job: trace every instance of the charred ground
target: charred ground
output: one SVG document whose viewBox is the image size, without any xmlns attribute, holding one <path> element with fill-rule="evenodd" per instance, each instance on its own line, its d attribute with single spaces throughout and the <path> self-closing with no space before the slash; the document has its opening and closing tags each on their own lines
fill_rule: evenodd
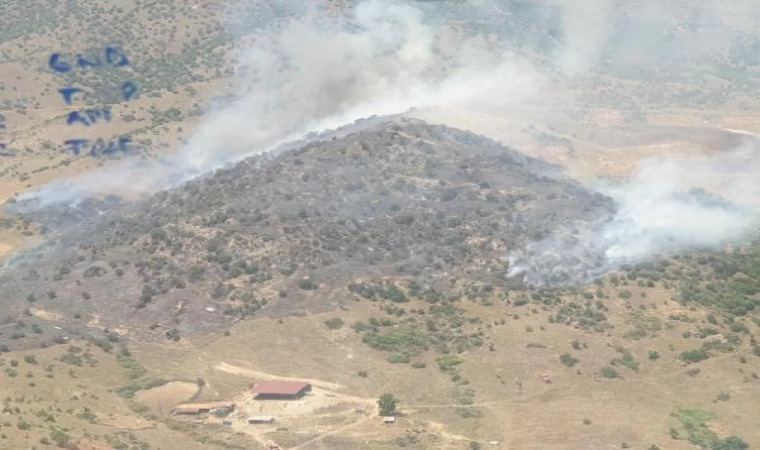
<svg viewBox="0 0 760 450">
<path fill-rule="evenodd" d="M 604 219 L 613 213 L 612 201 L 562 177 L 556 167 L 470 133 L 407 119 L 393 119 L 341 138 L 320 140 L 291 151 L 254 157 L 173 190 L 160 193 L 136 205 L 112 199 L 85 204 L 74 210 L 47 210 L 27 219 L 45 220 L 64 229 L 48 231 L 49 243 L 14 259 L 2 285 L 2 296 L 8 304 L 6 322 L 27 321 L 27 331 L 6 331 L 0 337 L 6 345 L 28 347 L 53 338 L 41 318 L 54 316 L 61 330 L 54 334 L 74 333 L 91 325 L 149 339 L 176 339 L 185 334 L 219 329 L 253 314 L 281 316 L 331 310 L 361 294 L 364 284 L 375 286 L 372 296 L 395 296 L 400 292 L 388 277 L 413 282 L 423 293 L 456 290 L 465 281 L 516 289 L 518 282 L 508 278 L 508 251 L 549 235 L 561 225 Z"/>
</svg>

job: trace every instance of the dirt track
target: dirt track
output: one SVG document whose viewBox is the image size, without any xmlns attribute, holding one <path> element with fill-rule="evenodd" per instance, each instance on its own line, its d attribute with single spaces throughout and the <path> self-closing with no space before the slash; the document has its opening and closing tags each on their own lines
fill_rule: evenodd
<svg viewBox="0 0 760 450">
<path fill-rule="evenodd" d="M 336 383 L 332 383 L 319 380 L 287 377 L 278 376 L 240 367 L 223 362 L 214 367 L 215 369 L 223 372 L 253 378 L 268 380 L 298 381 L 302 381 L 310 383 L 315 386 L 330 390 L 339 390 L 345 388 L 345 386 Z"/>
</svg>

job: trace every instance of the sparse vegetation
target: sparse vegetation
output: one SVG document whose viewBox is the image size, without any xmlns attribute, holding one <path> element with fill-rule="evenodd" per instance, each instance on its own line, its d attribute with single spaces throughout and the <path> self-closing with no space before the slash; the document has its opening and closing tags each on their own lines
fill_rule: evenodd
<svg viewBox="0 0 760 450">
<path fill-rule="evenodd" d="M 683 352 L 680 354 L 680 359 L 687 363 L 697 363 L 705 360 L 709 358 L 709 354 L 702 348 L 697 349 Z"/>
<path fill-rule="evenodd" d="M 332 318 L 325 321 L 325 325 L 330 329 L 332 330 L 336 330 L 342 328 L 345 322 L 341 319 L 336 317 L 337 318 Z"/>
<path fill-rule="evenodd" d="M 362 337 L 362 341 L 369 346 L 375 349 L 384 351 L 410 355 L 416 355 L 428 349 L 429 342 L 428 336 L 411 328 L 406 329 L 397 329 L 380 332 L 369 332 Z"/>
<path fill-rule="evenodd" d="M 125 372 L 126 377 L 129 379 L 136 379 L 142 377 L 146 372 L 145 368 L 137 361 L 133 358 L 128 356 L 118 355 L 117 360 Z"/>
<path fill-rule="evenodd" d="M 162 386 L 170 381 L 163 379 L 149 379 L 151 378 L 137 381 L 133 381 L 128 384 L 117 389 L 116 392 L 121 396 L 125 398 L 129 399 L 133 398 L 138 391 L 142 390 L 146 390 L 157 387 Z"/>
<path fill-rule="evenodd" d="M 477 418 L 482 417 L 482 412 L 477 408 L 469 406 L 465 407 L 460 407 L 456 408 L 456 412 L 462 417 L 466 419 Z"/>
<path fill-rule="evenodd" d="M 560 359 L 561 363 L 568 367 L 574 367 L 579 361 L 578 359 L 573 357 L 569 354 L 567 353 L 563 353 L 565 354 L 560 355 Z"/>
<path fill-rule="evenodd" d="M 671 415 L 680 421 L 687 433 L 687 440 L 692 444 L 700 448 L 715 450 L 744 450 L 750 447 L 741 439 L 735 436 L 731 436 L 724 439 L 719 438 L 708 426 L 708 422 L 716 418 L 715 414 L 709 412 L 696 409 L 681 409 Z M 678 432 L 670 434 L 678 439 Z"/>
<path fill-rule="evenodd" d="M 388 358 L 388 362 L 395 364 L 405 364 L 410 362 L 410 357 L 408 354 L 400 353 L 394 353 L 396 354 L 391 354 Z"/>
<path fill-rule="evenodd" d="M 621 355 L 621 357 L 612 360 L 612 365 L 621 365 L 630 369 L 636 372 L 638 372 L 640 365 L 629 351 L 621 347 L 617 347 L 616 349 Z"/>
</svg>

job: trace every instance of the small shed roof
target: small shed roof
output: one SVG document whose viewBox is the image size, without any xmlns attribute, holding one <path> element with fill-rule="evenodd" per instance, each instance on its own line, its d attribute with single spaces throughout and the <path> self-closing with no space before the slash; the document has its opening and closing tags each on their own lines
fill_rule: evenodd
<svg viewBox="0 0 760 450">
<path fill-rule="evenodd" d="M 299 393 L 310 386 L 309 383 L 293 381 L 270 381 L 257 384 L 252 388 L 252 392 L 257 395 L 261 394 L 268 395 L 295 395 Z"/>
<path fill-rule="evenodd" d="M 269 422 L 274 421 L 274 417 L 272 416 L 252 416 L 247 419 L 250 422 Z"/>
<path fill-rule="evenodd" d="M 234 402 L 212 402 L 210 403 L 184 404 L 178 405 L 173 409 L 178 412 L 181 411 L 185 412 L 194 411 L 208 410 L 215 409 L 234 409 Z"/>
<path fill-rule="evenodd" d="M 384 424 L 385 423 L 394 423 L 395 421 L 395 417 L 393 416 L 385 416 L 387 417 L 383 417 Z"/>
</svg>

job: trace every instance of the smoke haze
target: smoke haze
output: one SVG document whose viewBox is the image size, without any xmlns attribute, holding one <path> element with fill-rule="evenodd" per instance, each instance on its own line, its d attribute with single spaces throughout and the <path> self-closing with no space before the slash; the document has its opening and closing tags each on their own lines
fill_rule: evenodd
<svg viewBox="0 0 760 450">
<path fill-rule="evenodd" d="M 293 18 L 259 28 L 260 36 L 253 48 L 242 49 L 239 61 L 238 98 L 233 104 L 209 114 L 185 148 L 162 163 L 127 160 L 118 165 L 63 183 L 56 183 L 17 198 L 21 202 L 32 200 L 34 208 L 75 203 L 97 193 L 148 193 L 164 189 L 250 155 L 266 151 L 312 132 L 333 128 L 367 116 L 404 113 L 410 109 L 487 103 L 500 107 L 535 98 L 546 88 L 557 88 L 563 80 L 581 79 L 592 73 L 652 70 L 661 74 L 686 60 L 707 60 L 731 47 L 739 39 L 756 35 L 760 7 L 751 2 L 632 3 L 603 0 L 569 1 L 537 5 L 527 2 L 480 1 L 471 3 L 425 2 L 414 3 L 372 0 L 358 3 L 351 18 L 328 17 L 316 7 L 305 7 Z M 692 249 L 715 248 L 748 237 L 758 226 L 758 208 L 752 201 L 760 192 L 754 143 L 749 143 L 723 153 L 680 160 L 657 159 L 643 162 L 626 183 L 596 186 L 618 202 L 618 211 L 610 220 L 595 219 L 557 231 L 555 235 L 511 253 L 511 276 L 523 276 L 526 282 L 538 284 L 584 280 L 620 266 Z M 482 32 L 462 32 L 444 23 L 447 16 L 462 22 L 491 20 Z M 731 206 L 698 192 L 688 193 L 693 186 L 715 187 Z M 686 19 L 686 25 L 673 30 L 673 18 Z M 702 76 L 718 70 L 707 64 Z M 520 22 L 530 16 L 532 25 Z"/>
<path fill-rule="evenodd" d="M 213 170 L 229 162 L 272 149 L 281 143 L 299 138 L 309 133 L 336 127 L 364 117 L 402 113 L 410 109 L 458 103 L 480 99 L 496 98 L 504 104 L 535 95 L 544 77 L 530 62 L 510 51 L 489 46 L 482 36 L 447 38 L 445 27 L 428 21 L 423 11 L 407 4 L 374 0 L 359 4 L 351 21 L 306 14 L 270 26 L 253 48 L 243 50 L 239 66 L 253 69 L 237 79 L 239 99 L 229 106 L 211 113 L 178 155 L 160 163 L 130 161 L 63 183 L 55 183 L 17 199 L 21 202 L 33 200 L 27 207 L 43 207 L 56 204 L 75 204 L 83 198 L 103 192 L 124 193 L 154 192 Z"/>
</svg>

